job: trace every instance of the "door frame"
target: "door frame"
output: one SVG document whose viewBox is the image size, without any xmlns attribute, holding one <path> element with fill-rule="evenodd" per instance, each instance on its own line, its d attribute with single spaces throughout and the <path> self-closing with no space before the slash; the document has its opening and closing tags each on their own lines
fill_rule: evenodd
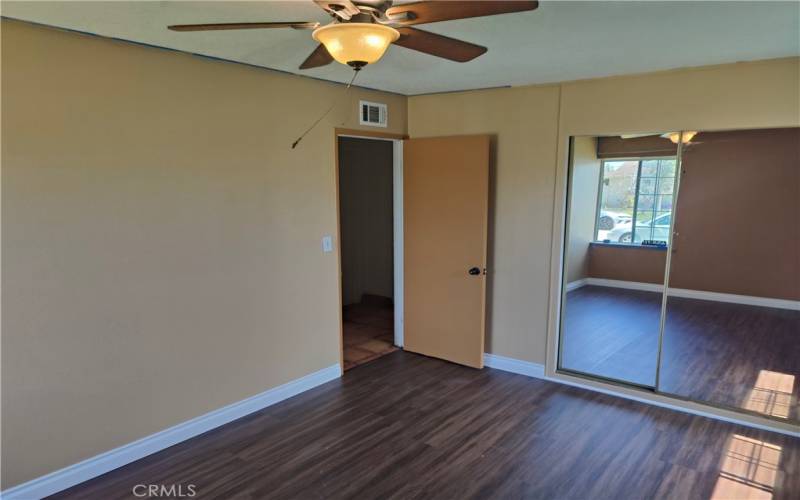
<svg viewBox="0 0 800 500">
<path fill-rule="evenodd" d="M 338 141 L 340 137 L 344 137 L 392 142 L 392 176 L 393 208 L 393 278 L 394 322 L 394 344 L 402 349 L 404 341 L 403 330 L 404 293 L 403 282 L 404 263 L 403 250 L 403 142 L 408 137 L 404 135 L 367 130 L 335 128 L 334 138 L 335 188 L 336 212 L 336 234 L 338 250 L 337 268 L 339 285 L 338 292 L 339 321 L 340 366 L 344 366 L 343 322 L 342 311 L 343 306 L 342 289 L 342 266 L 340 205 Z"/>
</svg>

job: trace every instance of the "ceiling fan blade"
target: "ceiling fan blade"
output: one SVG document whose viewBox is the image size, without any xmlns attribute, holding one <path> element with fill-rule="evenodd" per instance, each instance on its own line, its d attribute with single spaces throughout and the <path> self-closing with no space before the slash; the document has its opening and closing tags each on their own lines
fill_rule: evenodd
<svg viewBox="0 0 800 500">
<path fill-rule="evenodd" d="M 401 27 L 396 29 L 400 32 L 400 36 L 394 44 L 435 56 L 458 62 L 467 62 L 485 53 L 488 49 L 485 47 L 437 34 L 409 27 Z"/>
<path fill-rule="evenodd" d="M 389 8 L 386 12 L 387 17 L 403 25 L 409 25 L 429 23 L 452 20 L 534 10 L 538 7 L 538 1 L 520 0 L 468 1 L 423 1 L 404 4 Z"/>
<path fill-rule="evenodd" d="M 299 69 L 309 69 L 326 65 L 332 62 L 333 58 L 322 44 L 319 44 L 317 48 L 312 52 L 300 66 Z"/>
<path fill-rule="evenodd" d="M 230 23 L 174 25 L 168 26 L 169 30 L 182 32 L 203 31 L 226 30 L 257 29 L 272 28 L 316 29 L 321 24 L 317 22 L 246 22 L 244 23 Z"/>
</svg>

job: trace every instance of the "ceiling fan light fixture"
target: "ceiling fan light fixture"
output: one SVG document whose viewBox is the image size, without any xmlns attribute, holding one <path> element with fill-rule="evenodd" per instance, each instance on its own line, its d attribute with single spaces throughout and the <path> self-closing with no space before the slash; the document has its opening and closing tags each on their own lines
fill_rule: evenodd
<svg viewBox="0 0 800 500">
<path fill-rule="evenodd" d="M 696 131 L 685 131 L 681 132 L 673 132 L 666 134 L 662 137 L 669 139 L 672 143 L 677 144 L 681 139 L 684 145 L 685 144 L 689 143 L 694 136 L 699 132 Z M 682 138 L 680 137 L 682 133 Z"/>
<path fill-rule="evenodd" d="M 329 53 L 337 62 L 348 65 L 356 69 L 375 62 L 381 58 L 390 44 L 399 38 L 399 32 L 393 28 L 379 24 L 365 23 L 334 23 L 316 29 L 312 35 L 313 39 L 323 44 Z"/>
</svg>

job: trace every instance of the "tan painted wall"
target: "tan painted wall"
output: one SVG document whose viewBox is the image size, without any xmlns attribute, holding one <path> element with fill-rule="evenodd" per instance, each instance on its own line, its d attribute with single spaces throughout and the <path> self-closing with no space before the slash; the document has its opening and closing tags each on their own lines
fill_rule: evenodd
<svg viewBox="0 0 800 500">
<path fill-rule="evenodd" d="M 344 305 L 360 303 L 363 293 L 393 298 L 393 145 L 390 141 L 361 139 L 344 137 L 339 139 L 339 171 L 340 221 L 342 264 L 342 292 Z"/>
<path fill-rule="evenodd" d="M 2 488 L 12 486 L 339 362 L 338 253 L 322 254 L 321 236 L 337 233 L 333 126 L 357 127 L 358 98 L 388 102 L 391 132 L 405 133 L 405 96 L 353 90 L 348 107 L 335 111 L 292 152 L 290 144 L 343 90 L 339 85 L 3 20 L 2 25 L 2 197 L 3 203 Z"/>
<path fill-rule="evenodd" d="M 548 302 L 550 291 L 550 264 L 554 209 L 562 216 L 566 181 L 567 146 L 570 135 L 601 135 L 683 129 L 720 129 L 789 126 L 800 126 L 800 58 L 790 58 L 567 83 L 551 86 L 536 86 L 413 97 L 409 98 L 409 133 L 412 137 L 485 132 L 494 134 L 497 154 L 493 168 L 495 173 L 491 219 L 494 225 L 490 238 L 492 278 L 489 282 L 489 320 L 487 350 L 493 353 L 544 364 L 547 351 Z"/>
<path fill-rule="evenodd" d="M 621 133 L 666 131 L 673 130 L 711 130 L 791 126 L 797 126 L 800 120 L 800 57 L 755 62 L 732 64 L 566 83 L 562 85 L 561 129 L 561 145 L 565 146 L 569 135 L 617 135 Z"/>
<path fill-rule="evenodd" d="M 593 137 L 576 137 L 573 146 L 573 166 L 571 186 L 571 206 L 569 227 L 567 265 L 567 283 L 583 279 L 589 276 L 589 245 L 594 239 L 600 170 L 601 163 L 597 156 L 597 140 Z"/>
</svg>

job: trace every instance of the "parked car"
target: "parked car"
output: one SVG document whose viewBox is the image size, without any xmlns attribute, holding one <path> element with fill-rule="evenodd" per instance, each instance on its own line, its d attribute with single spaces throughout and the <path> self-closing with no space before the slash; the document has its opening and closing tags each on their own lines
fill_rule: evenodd
<svg viewBox="0 0 800 500">
<path fill-rule="evenodd" d="M 632 219 L 631 216 L 626 214 L 602 210 L 598 224 L 598 229 L 608 231 L 619 225 L 627 222 L 630 223 Z"/>
<path fill-rule="evenodd" d="M 632 233 L 632 219 L 620 224 L 607 233 L 606 237 L 609 241 L 613 241 L 623 243 L 640 243 L 644 240 L 655 240 L 668 241 L 671 219 L 671 212 L 667 212 L 651 220 L 643 221 L 636 221 L 635 241 L 631 241 Z"/>
</svg>

